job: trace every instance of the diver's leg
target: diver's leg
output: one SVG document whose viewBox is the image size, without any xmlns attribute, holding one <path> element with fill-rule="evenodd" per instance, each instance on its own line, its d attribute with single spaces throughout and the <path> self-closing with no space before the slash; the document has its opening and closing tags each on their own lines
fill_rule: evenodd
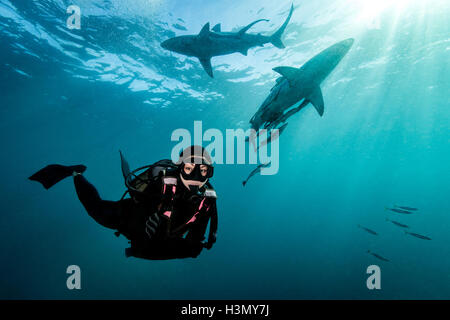
<svg viewBox="0 0 450 320">
<path fill-rule="evenodd" d="M 118 229 L 120 222 L 120 206 L 119 202 L 102 200 L 96 188 L 90 183 L 87 180 L 83 175 L 75 173 L 74 176 L 74 182 L 76 191 L 79 199 L 90 216 L 97 222 L 103 226 L 112 229 Z"/>
<path fill-rule="evenodd" d="M 28 179 L 39 182 L 47 189 L 51 188 L 53 186 L 60 181 L 72 175 L 73 172 L 82 173 L 86 170 L 86 166 L 83 165 L 67 166 L 57 164 L 53 164 L 45 167 L 34 174 Z"/>
</svg>

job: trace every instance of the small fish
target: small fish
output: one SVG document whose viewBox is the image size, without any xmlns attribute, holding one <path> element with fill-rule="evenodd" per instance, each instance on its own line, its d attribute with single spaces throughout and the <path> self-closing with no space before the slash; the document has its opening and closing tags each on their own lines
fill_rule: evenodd
<svg viewBox="0 0 450 320">
<path fill-rule="evenodd" d="M 245 187 L 246 184 L 251 177 L 258 173 L 260 173 L 262 168 L 266 168 L 266 167 L 270 166 L 271 162 L 270 160 L 269 162 L 265 164 L 261 164 L 256 167 L 249 175 L 246 180 L 242 182 L 243 186 Z"/>
<path fill-rule="evenodd" d="M 400 227 L 405 228 L 409 228 L 409 226 L 393 220 L 391 220 L 387 218 L 386 217 L 386 221 L 388 221 Z"/>
<path fill-rule="evenodd" d="M 183 31 L 187 31 L 187 28 L 180 24 L 176 23 L 177 24 L 172 24 L 172 26 L 176 29 Z"/>
<path fill-rule="evenodd" d="M 419 209 L 417 208 L 411 207 L 401 206 L 395 205 L 395 207 L 396 207 L 403 210 L 412 211 L 416 211 Z"/>
<path fill-rule="evenodd" d="M 369 250 L 366 252 L 368 253 L 380 260 L 387 262 L 389 262 L 389 260 L 377 254 L 372 252 Z"/>
<path fill-rule="evenodd" d="M 385 210 L 389 210 L 397 213 L 408 214 L 412 214 L 412 212 L 400 209 L 392 208 L 387 208 L 386 206 Z"/>
<path fill-rule="evenodd" d="M 378 235 L 378 233 L 372 230 L 367 228 L 360 225 L 358 225 L 358 227 L 373 235 Z"/>
<path fill-rule="evenodd" d="M 265 145 L 266 145 L 272 142 L 272 131 L 270 131 L 269 137 L 265 140 L 260 143 L 257 148 L 257 150 Z M 288 124 L 289 123 L 284 123 L 280 128 L 276 128 L 280 131 L 278 131 L 278 135 L 275 139 L 275 140 L 279 138 L 279 137 L 283 132 Z"/>
<path fill-rule="evenodd" d="M 417 238 L 419 238 L 425 240 L 432 240 L 432 239 L 426 236 L 415 233 L 410 232 L 406 231 L 405 230 L 405 234 L 408 234 Z"/>
</svg>

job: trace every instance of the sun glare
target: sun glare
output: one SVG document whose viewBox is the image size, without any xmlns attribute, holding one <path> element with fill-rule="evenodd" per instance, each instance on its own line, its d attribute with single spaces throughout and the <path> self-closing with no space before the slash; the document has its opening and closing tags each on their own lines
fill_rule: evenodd
<svg viewBox="0 0 450 320">
<path fill-rule="evenodd" d="M 377 20 L 381 14 L 388 10 L 392 10 L 396 12 L 397 15 L 406 8 L 416 0 L 356 0 L 361 7 L 361 13 L 359 16 L 359 20 L 366 23 L 372 24 L 376 24 Z"/>
</svg>

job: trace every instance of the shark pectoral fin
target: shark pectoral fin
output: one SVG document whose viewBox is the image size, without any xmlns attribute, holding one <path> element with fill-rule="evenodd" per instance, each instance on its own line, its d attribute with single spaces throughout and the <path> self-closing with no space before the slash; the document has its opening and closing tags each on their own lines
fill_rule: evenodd
<svg viewBox="0 0 450 320">
<path fill-rule="evenodd" d="M 199 34 L 200 37 L 204 37 L 208 35 L 210 32 L 210 26 L 209 22 L 205 24 L 201 30 Z"/>
<path fill-rule="evenodd" d="M 299 74 L 299 69 L 293 67 L 279 66 L 281 67 L 277 67 L 273 68 L 273 70 L 281 75 L 288 80 L 289 83 L 292 87 L 295 82 L 295 81 Z"/>
<path fill-rule="evenodd" d="M 219 23 L 220 24 L 216 24 L 212 29 L 212 31 L 217 32 L 221 32 L 221 24 Z"/>
<path fill-rule="evenodd" d="M 211 60 L 210 58 L 199 58 L 199 60 L 207 74 L 212 78 L 213 78 L 213 73 L 212 69 Z"/>
<path fill-rule="evenodd" d="M 248 50 L 246 49 L 244 50 L 242 50 L 239 52 L 245 56 L 247 56 L 248 52 Z"/>
<path fill-rule="evenodd" d="M 320 116 L 323 116 L 324 110 L 324 102 L 322 93 L 320 88 L 319 86 L 315 89 L 314 89 L 307 99 L 311 102 L 316 109 Z"/>
</svg>

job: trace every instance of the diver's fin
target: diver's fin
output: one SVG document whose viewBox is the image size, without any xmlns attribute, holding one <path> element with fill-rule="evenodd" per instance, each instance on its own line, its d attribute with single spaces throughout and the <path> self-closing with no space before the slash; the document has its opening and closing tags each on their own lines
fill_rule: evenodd
<svg viewBox="0 0 450 320">
<path fill-rule="evenodd" d="M 314 89 L 307 99 L 311 102 L 316 109 L 320 116 L 323 116 L 324 112 L 324 102 L 322 93 L 320 88 L 318 85 L 318 87 Z"/>
<path fill-rule="evenodd" d="M 54 165 L 49 165 L 32 175 L 29 179 L 35 181 L 39 182 L 43 185 L 45 189 L 48 189 L 60 181 L 72 175 L 73 172 L 82 173 L 86 170 L 86 166 L 82 165 L 68 166 L 53 164 Z"/>
<path fill-rule="evenodd" d="M 288 81 L 291 86 L 293 86 L 300 71 L 299 69 L 293 67 L 281 66 L 279 67 L 277 67 L 273 68 L 273 70 L 281 75 L 288 80 Z"/>
<path fill-rule="evenodd" d="M 294 7 L 292 3 L 291 8 L 289 14 L 287 18 L 283 24 L 270 38 L 270 42 L 276 47 L 281 49 L 285 48 L 284 44 L 282 42 L 281 37 L 287 26 L 293 13 Z"/>
<path fill-rule="evenodd" d="M 212 31 L 217 32 L 221 32 L 221 24 L 219 23 L 220 24 L 216 24 L 212 29 Z"/>
<path fill-rule="evenodd" d="M 243 35 L 244 34 L 254 25 L 259 22 L 264 21 L 268 22 L 270 20 L 264 19 L 260 19 L 258 20 L 257 20 L 251 23 L 245 27 L 241 29 L 238 33 L 239 35 Z"/>
<path fill-rule="evenodd" d="M 209 22 L 205 24 L 201 30 L 199 34 L 200 37 L 203 37 L 208 35 L 210 31 L 210 26 Z"/>
<path fill-rule="evenodd" d="M 211 60 L 210 58 L 199 58 L 199 60 L 207 74 L 212 78 L 213 78 L 213 73 L 212 69 Z"/>
<path fill-rule="evenodd" d="M 120 150 L 119 150 L 121 161 L 121 168 L 124 179 L 126 180 L 130 173 L 130 168 L 128 163 Z"/>
</svg>

